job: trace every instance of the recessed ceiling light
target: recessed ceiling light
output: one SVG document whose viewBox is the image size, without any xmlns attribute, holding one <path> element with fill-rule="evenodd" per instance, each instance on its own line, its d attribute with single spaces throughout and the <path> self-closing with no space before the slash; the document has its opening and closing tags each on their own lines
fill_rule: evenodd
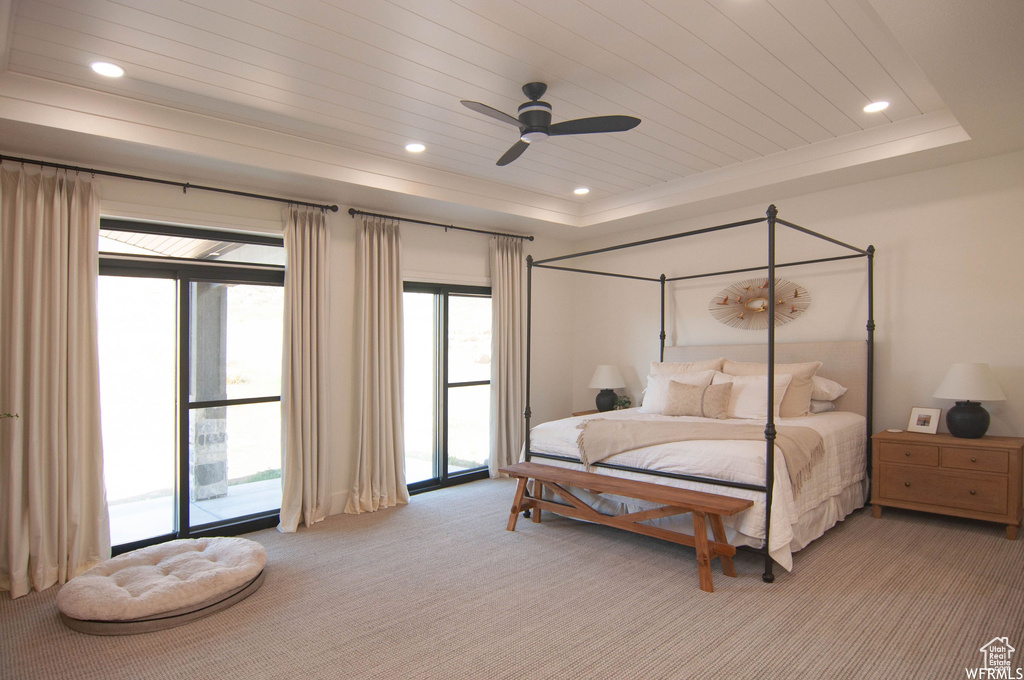
<svg viewBox="0 0 1024 680">
<path fill-rule="evenodd" d="M 579 195 L 584 195 L 589 193 L 590 189 L 586 187 L 578 187 L 574 189 L 574 194 Z"/>
<path fill-rule="evenodd" d="M 870 113 L 879 112 L 889 107 L 889 101 L 878 101 L 869 104 L 864 107 L 863 111 Z"/>
<path fill-rule="evenodd" d="M 113 78 L 118 78 L 125 75 L 125 70 L 121 67 L 108 62 L 99 61 L 91 63 L 91 67 L 94 72 L 103 76 Z"/>
<path fill-rule="evenodd" d="M 421 143 L 410 143 L 405 146 L 405 148 L 408 152 L 415 153 L 419 153 L 425 150 L 425 146 Z"/>
</svg>

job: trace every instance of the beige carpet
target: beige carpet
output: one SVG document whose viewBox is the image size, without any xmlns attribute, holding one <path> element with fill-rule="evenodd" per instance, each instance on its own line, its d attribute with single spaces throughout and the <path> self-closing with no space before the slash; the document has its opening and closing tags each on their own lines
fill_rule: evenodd
<svg viewBox="0 0 1024 680">
<path fill-rule="evenodd" d="M 714 564 L 715 594 L 700 592 L 692 549 L 548 515 L 542 525 L 521 521 L 515 534 L 504 531 L 514 484 L 489 480 L 413 497 L 410 506 L 359 516 L 339 516 L 290 536 L 270 530 L 248 535 L 266 546 L 269 558 L 265 583 L 254 595 L 226 611 L 173 630 L 118 638 L 93 637 L 67 630 L 59 621 L 54 601 L 57 587 L 13 601 L 0 594 L 0 677 L 16 679 L 299 678 L 305 679 L 392 678 L 965 678 L 965 668 L 982 665 L 981 645 L 1004 635 L 1018 651 L 1012 667 L 1024 666 L 1024 540 L 1008 542 L 997 525 L 890 510 L 879 521 L 860 511 L 796 556 L 794 573 L 781 573 L 774 584 L 762 584 L 760 558 L 742 553 L 737 557 L 738 579 L 727 579 Z"/>
</svg>

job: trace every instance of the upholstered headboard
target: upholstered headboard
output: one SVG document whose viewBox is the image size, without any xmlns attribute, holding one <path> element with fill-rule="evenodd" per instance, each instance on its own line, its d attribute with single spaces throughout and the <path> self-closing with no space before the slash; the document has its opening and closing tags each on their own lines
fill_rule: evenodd
<svg viewBox="0 0 1024 680">
<path fill-rule="evenodd" d="M 817 374 L 835 381 L 848 388 L 848 392 L 835 402 L 837 409 L 866 415 L 867 375 L 867 341 L 836 341 L 838 342 L 777 343 L 775 347 L 775 364 L 811 361 L 821 361 L 822 365 Z M 665 362 L 687 362 L 724 357 L 736 361 L 767 362 L 767 344 L 750 345 L 666 346 L 665 351 Z"/>
</svg>

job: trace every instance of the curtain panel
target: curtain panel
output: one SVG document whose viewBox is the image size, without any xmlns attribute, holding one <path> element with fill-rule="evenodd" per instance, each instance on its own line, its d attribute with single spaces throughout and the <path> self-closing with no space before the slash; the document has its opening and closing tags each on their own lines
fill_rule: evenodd
<svg viewBox="0 0 1024 680">
<path fill-rule="evenodd" d="M 489 475 L 497 478 L 500 468 L 518 461 L 524 441 L 525 431 L 524 423 L 526 348 L 525 325 L 525 263 L 522 239 L 495 237 L 491 243 L 492 336 Z"/>
<path fill-rule="evenodd" d="M 282 389 L 283 450 L 282 459 L 282 496 L 279 531 L 294 532 L 302 522 L 306 527 L 324 519 L 330 510 L 328 430 L 329 420 L 328 395 L 328 343 L 329 241 L 325 213 L 322 209 L 291 206 L 285 212 L 284 237 L 286 257 Z"/>
<path fill-rule="evenodd" d="M 68 173 L 49 174 L 27 170 L 0 168 L 0 412 L 18 414 L 18 418 L 0 418 L 0 588 L 15 598 L 68 580 L 110 556 L 110 535 L 104 484 L 101 434 L 97 321 L 99 206 L 90 178 Z"/>
<path fill-rule="evenodd" d="M 353 463 L 352 484 L 345 510 L 349 513 L 373 511 L 409 501 L 404 467 L 403 376 L 403 285 L 401 269 L 401 243 L 398 221 L 390 219 L 363 215 L 357 254 L 357 279 L 361 295 L 358 308 L 359 384 L 360 409 L 356 455 Z"/>
</svg>

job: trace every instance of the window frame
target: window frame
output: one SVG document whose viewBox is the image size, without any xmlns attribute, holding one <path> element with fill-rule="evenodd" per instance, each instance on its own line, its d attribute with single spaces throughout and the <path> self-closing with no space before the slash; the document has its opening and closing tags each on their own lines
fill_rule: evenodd
<svg viewBox="0 0 1024 680">
<path fill-rule="evenodd" d="M 284 286 L 285 267 L 277 265 L 233 263 L 154 256 L 126 255 L 100 252 L 99 257 L 99 276 L 137 277 L 169 279 L 176 282 L 177 309 L 176 360 L 178 379 L 176 388 L 175 497 L 175 532 L 112 546 L 112 555 L 181 538 L 197 538 L 207 536 L 232 536 L 277 526 L 281 508 L 231 518 L 194 527 L 190 526 L 189 489 L 189 445 L 188 436 L 190 411 L 198 408 L 280 402 L 283 395 L 241 398 L 212 401 L 192 401 L 190 393 L 191 338 L 188 320 L 192 314 L 190 288 L 195 282 Z M 221 240 L 284 247 L 283 238 L 242 234 L 222 230 L 101 218 L 100 229 L 132 231 L 131 226 L 138 225 L 138 232 L 192 238 L 214 236 Z"/>
<path fill-rule="evenodd" d="M 404 281 L 403 292 L 434 294 L 434 324 L 435 374 L 434 397 L 435 402 L 434 443 L 434 461 L 435 477 L 415 482 L 407 485 L 410 495 L 487 478 L 490 472 L 487 465 L 451 474 L 448 469 L 448 389 L 452 388 L 491 385 L 490 377 L 486 380 L 450 382 L 448 378 L 448 360 L 449 306 L 450 296 L 463 297 L 485 297 L 492 300 L 491 286 L 484 286 Z"/>
</svg>

